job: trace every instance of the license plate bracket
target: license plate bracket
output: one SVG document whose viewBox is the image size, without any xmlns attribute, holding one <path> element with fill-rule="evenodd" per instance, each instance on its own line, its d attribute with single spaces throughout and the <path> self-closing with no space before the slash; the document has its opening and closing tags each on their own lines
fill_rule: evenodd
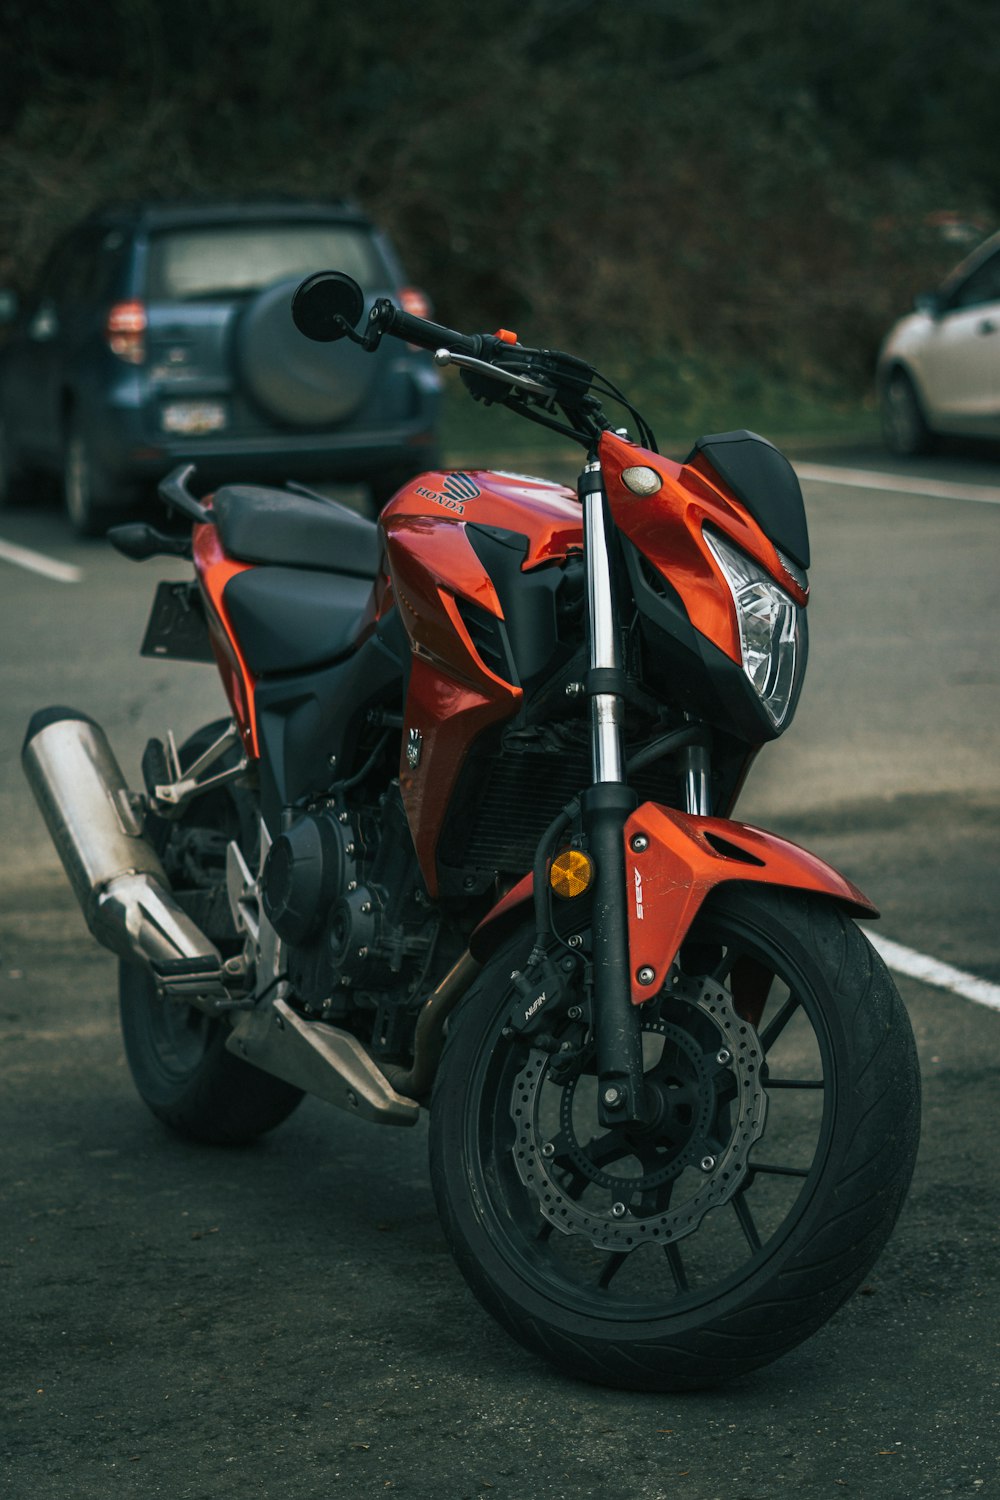
<svg viewBox="0 0 1000 1500">
<path fill-rule="evenodd" d="M 214 662 L 206 620 L 197 585 L 187 581 L 179 582 L 161 581 L 157 587 L 141 649 L 141 656 L 203 662 Z"/>
</svg>

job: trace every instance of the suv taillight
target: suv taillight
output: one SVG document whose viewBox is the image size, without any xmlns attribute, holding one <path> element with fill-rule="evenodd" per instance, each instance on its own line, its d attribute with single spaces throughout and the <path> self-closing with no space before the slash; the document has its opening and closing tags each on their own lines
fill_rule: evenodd
<svg viewBox="0 0 1000 1500">
<path fill-rule="evenodd" d="M 398 302 L 403 311 L 413 316 L 427 319 L 431 317 L 433 309 L 430 300 L 424 292 L 414 286 L 406 286 L 399 289 L 397 293 Z"/>
<path fill-rule="evenodd" d="M 105 327 L 105 337 L 110 348 L 117 357 L 130 364 L 139 365 L 144 362 L 146 353 L 145 336 L 147 325 L 147 316 L 144 304 L 138 301 L 128 301 L 115 304 L 109 311 Z"/>
</svg>

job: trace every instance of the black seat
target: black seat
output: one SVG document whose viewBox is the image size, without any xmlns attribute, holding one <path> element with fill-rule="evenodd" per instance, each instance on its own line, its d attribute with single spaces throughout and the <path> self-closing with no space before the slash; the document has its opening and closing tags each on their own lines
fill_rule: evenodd
<svg viewBox="0 0 1000 1500">
<path fill-rule="evenodd" d="M 376 576 L 379 559 L 378 526 L 337 501 L 254 485 L 227 485 L 215 492 L 213 512 L 220 537 L 227 554 L 240 561 L 324 570 L 371 580 Z"/>
<path fill-rule="evenodd" d="M 226 583 L 223 598 L 249 669 L 257 676 L 311 669 L 343 657 L 356 645 L 366 622 L 370 621 L 371 582 L 347 575 L 283 567 L 259 567 L 238 572 Z"/>
</svg>

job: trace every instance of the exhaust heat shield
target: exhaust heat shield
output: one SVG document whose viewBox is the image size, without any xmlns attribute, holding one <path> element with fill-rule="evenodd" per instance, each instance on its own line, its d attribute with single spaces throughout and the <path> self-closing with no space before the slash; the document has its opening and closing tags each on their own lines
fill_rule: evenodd
<svg viewBox="0 0 1000 1500">
<path fill-rule="evenodd" d="M 102 728 L 88 716 L 67 708 L 53 707 L 35 713 L 28 727 L 22 755 L 25 773 L 92 934 L 119 957 L 146 962 L 165 989 L 212 1010 L 228 998 L 221 981 L 221 957 L 215 946 L 175 901 L 159 856 L 143 832 L 141 804 L 130 790 Z"/>
</svg>

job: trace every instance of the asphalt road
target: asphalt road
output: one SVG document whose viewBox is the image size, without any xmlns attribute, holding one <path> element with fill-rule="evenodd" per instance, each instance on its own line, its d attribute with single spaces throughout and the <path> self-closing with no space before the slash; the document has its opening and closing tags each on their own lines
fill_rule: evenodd
<svg viewBox="0 0 1000 1500">
<path fill-rule="evenodd" d="M 235 1152 L 191 1147 L 165 1134 L 134 1095 L 117 1038 L 114 961 L 89 939 L 21 777 L 18 750 L 32 709 L 66 701 L 101 720 L 132 777 L 145 739 L 171 725 L 182 735 L 223 708 L 211 669 L 140 661 L 136 655 L 155 578 L 179 575 L 176 566 L 126 563 L 100 544 L 77 544 L 54 513 L 0 515 L 0 537 L 82 569 L 80 582 L 60 583 L 0 560 L 0 1273 L 5 1294 L 0 1367 L 0 1493 L 9 1499 L 318 1500 L 392 1493 L 425 1499 L 613 1496 L 623 1500 L 759 1500 L 786 1495 L 892 1497 L 1000 1494 L 1000 1409 L 996 1146 L 1000 1013 L 907 978 L 899 981 L 918 1039 L 925 1084 L 924 1137 L 914 1185 L 896 1233 L 866 1285 L 822 1332 L 782 1361 L 716 1394 L 675 1397 L 610 1393 L 565 1379 L 526 1355 L 484 1316 L 452 1266 L 437 1224 L 426 1175 L 424 1124 L 411 1132 L 375 1131 L 311 1100 L 263 1145 Z M 740 811 L 830 857 L 880 904 L 887 937 L 1000 984 L 998 889 L 1000 670 L 1000 504 L 806 482 L 814 556 L 811 672 L 796 725 L 754 768 Z M 950 457 L 908 467 L 912 491 L 942 478 L 1000 494 L 997 457 Z M 877 454 L 837 451 L 809 461 L 900 473 Z"/>
</svg>

